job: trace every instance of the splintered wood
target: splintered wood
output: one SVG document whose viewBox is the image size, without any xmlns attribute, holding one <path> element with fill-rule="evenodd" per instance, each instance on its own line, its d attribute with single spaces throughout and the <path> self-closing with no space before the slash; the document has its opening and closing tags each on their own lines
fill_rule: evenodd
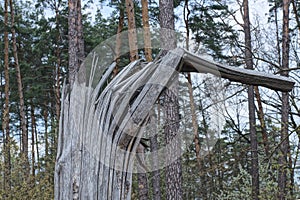
<svg viewBox="0 0 300 200">
<path fill-rule="evenodd" d="M 211 73 L 231 80 L 248 84 L 261 85 L 277 90 L 288 91 L 292 89 L 294 83 L 289 79 L 263 73 L 254 73 L 253 71 L 223 66 L 203 59 L 188 52 L 179 47 L 153 62 L 146 65 L 139 60 L 131 63 L 107 84 L 115 65 L 114 63 L 106 69 L 100 79 L 94 74 L 98 63 L 93 61 L 88 74 L 83 73 L 85 77 L 89 77 L 85 82 L 82 74 L 78 73 L 74 83 L 71 87 L 65 84 L 62 94 L 62 105 L 57 157 L 55 171 L 55 199 L 59 200 L 72 199 L 131 199 L 131 193 L 133 165 L 136 158 L 135 153 L 143 133 L 142 128 L 153 106 L 166 86 L 170 86 L 176 79 L 177 71 L 183 70 L 204 73 Z"/>
</svg>

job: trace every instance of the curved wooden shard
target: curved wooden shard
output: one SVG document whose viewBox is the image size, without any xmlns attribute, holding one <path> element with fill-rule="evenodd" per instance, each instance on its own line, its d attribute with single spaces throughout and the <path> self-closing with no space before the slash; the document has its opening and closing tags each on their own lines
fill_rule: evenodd
<svg viewBox="0 0 300 200">
<path fill-rule="evenodd" d="M 187 51 L 184 52 L 183 59 L 183 67 L 180 71 L 189 72 L 210 73 L 233 81 L 238 82 L 249 85 L 253 85 L 262 86 L 275 90 L 287 92 L 292 90 L 294 86 L 295 82 L 294 82 L 289 78 L 281 76 L 251 70 L 224 65 L 210 61 Z"/>
<path fill-rule="evenodd" d="M 166 85 L 171 84 L 176 76 L 177 70 L 185 70 L 216 74 L 229 79 L 247 84 L 262 85 L 277 90 L 290 91 L 294 83 L 289 79 L 263 73 L 259 73 L 247 70 L 228 67 L 205 60 L 178 47 L 154 62 L 145 65 L 140 61 L 132 62 L 106 86 L 106 82 L 114 68 L 114 64 L 108 67 L 104 75 L 95 84 L 95 70 L 97 63 L 92 65 L 87 83 L 78 74 L 72 89 L 65 85 L 62 98 L 62 111 L 60 122 L 58 149 L 55 170 L 55 199 L 59 200 L 72 199 L 114 199 L 130 199 L 131 195 L 132 170 L 136 149 L 143 134 L 142 126 L 150 111 Z M 140 90 L 137 96 L 136 90 Z"/>
</svg>

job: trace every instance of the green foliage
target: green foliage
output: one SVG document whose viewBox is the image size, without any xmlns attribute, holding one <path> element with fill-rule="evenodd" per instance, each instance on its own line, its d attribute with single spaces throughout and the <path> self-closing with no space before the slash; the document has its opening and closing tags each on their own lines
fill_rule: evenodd
<svg viewBox="0 0 300 200">
<path fill-rule="evenodd" d="M 16 75 L 12 56 L 11 41 L 10 42 L 10 124 L 12 141 L 11 146 L 11 178 L 12 186 L 10 191 L 6 191 L 2 186 L 4 181 L 4 155 L 3 146 L 4 138 L 2 128 L 0 131 L 0 199 L 7 195 L 12 199 L 54 199 L 54 170 L 56 154 L 58 127 L 58 118 L 55 107 L 57 102 L 55 89 L 62 86 L 63 80 L 67 78 L 68 66 L 68 21 L 66 17 L 68 13 L 67 1 L 45 1 L 39 0 L 33 3 L 28 1 L 15 1 L 15 27 L 17 35 L 18 52 L 23 84 L 29 139 L 35 134 L 35 165 L 30 167 L 35 169 L 34 173 L 30 172 L 30 177 L 24 177 L 24 160 L 20 153 L 20 122 Z M 188 147 L 182 158 L 183 170 L 183 187 L 184 199 L 251 199 L 251 186 L 249 142 L 248 132 L 246 128 L 238 129 L 232 120 L 226 120 L 221 136 L 210 153 L 202 157 L 201 164 L 197 163 L 194 143 Z M 231 48 L 239 48 L 238 35 L 230 20 L 230 8 L 222 1 L 205 1 L 195 0 L 190 2 L 191 14 L 189 24 L 192 34 L 193 41 L 199 44 L 201 50 L 206 52 L 217 60 L 223 60 L 229 58 Z M 260 199 L 273 199 L 277 192 L 277 174 L 280 167 L 277 163 L 280 153 L 277 146 L 280 142 L 280 122 L 275 121 L 279 118 L 268 106 L 266 122 L 269 143 L 272 156 L 266 157 L 263 147 L 261 129 L 257 126 L 259 146 L 260 172 Z M 103 0 L 100 2 L 115 9 L 110 16 L 104 16 L 103 11 L 100 7 L 95 14 L 95 21 L 92 21 L 92 16 L 86 13 L 83 17 L 85 50 L 86 54 L 90 53 L 95 47 L 116 34 L 118 26 L 119 10 L 125 8 L 122 1 L 107 1 Z M 205 134 L 216 131 L 211 128 L 212 121 L 210 113 L 202 110 L 212 102 L 207 101 L 209 86 L 206 85 L 195 102 L 201 116 L 198 117 L 200 143 L 205 147 Z M 158 15 L 159 11 L 157 1 L 149 0 L 150 23 L 153 28 L 153 46 L 159 46 Z M 4 71 L 3 64 L 4 52 L 0 50 L 0 104 L 3 109 L 5 81 L 3 77 Z M 3 50 L 4 21 L 3 1 L 1 1 L 0 10 L 0 45 Z M 269 0 L 271 5 L 269 22 L 273 22 L 275 9 L 280 9 L 283 1 Z M 137 28 L 142 26 L 140 1 L 135 1 L 135 11 Z M 166 200 L 164 169 L 161 173 L 162 198 Z M 128 54 L 124 54 L 121 59 L 120 69 L 129 63 Z M 135 176 L 132 195 L 132 199 L 137 199 L 137 182 Z M 174 0 L 174 6 L 180 9 L 184 1 L 180 0 Z M 139 54 L 143 58 L 143 47 L 139 43 Z M 192 129 L 188 126 L 185 133 L 192 134 Z M 125 21 L 123 30 L 127 30 L 127 22 L 125 13 Z M 292 28 L 293 34 L 297 34 L 296 25 Z M 33 106 L 34 120 L 29 112 Z M 298 15 L 300 10 L 299 2 L 296 2 Z M 2 109 L 0 115 L 0 126 L 2 127 Z M 190 108 L 186 106 L 182 111 L 188 112 Z M 159 52 L 154 49 L 153 58 Z M 161 144 L 163 140 L 163 135 L 159 134 Z M 292 158 L 297 154 L 298 150 L 294 150 Z M 295 192 L 299 191 L 296 180 Z M 149 184 L 152 176 L 148 173 Z M 124 39 L 122 46 L 128 45 Z M 36 128 L 37 133 L 32 129 L 32 125 Z M 296 52 L 298 46 L 292 46 Z M 31 153 L 29 153 L 30 161 L 32 161 Z M 33 141 L 29 142 L 30 149 Z M 61 71 L 58 78 L 57 71 Z"/>
<path fill-rule="evenodd" d="M 191 1 L 191 14 L 190 18 L 189 25 L 193 34 L 193 38 L 196 42 L 200 44 L 200 47 L 203 47 L 207 53 L 215 58 L 215 59 L 220 60 L 228 58 L 225 52 L 225 49 L 230 49 L 234 44 L 238 36 L 237 33 L 227 19 L 230 17 L 229 7 L 226 4 L 219 1 Z"/>
<path fill-rule="evenodd" d="M 232 200 L 247 199 L 251 199 L 251 174 L 240 165 L 239 166 L 239 172 L 237 176 L 233 177 L 232 182 L 228 182 L 224 183 L 224 187 L 217 196 L 217 199 L 224 200 Z M 260 193 L 259 198 L 261 199 L 272 200 L 276 195 L 278 191 L 278 187 L 277 182 L 274 178 L 272 174 L 266 165 L 261 164 L 260 167 L 259 171 L 260 175 Z"/>
</svg>

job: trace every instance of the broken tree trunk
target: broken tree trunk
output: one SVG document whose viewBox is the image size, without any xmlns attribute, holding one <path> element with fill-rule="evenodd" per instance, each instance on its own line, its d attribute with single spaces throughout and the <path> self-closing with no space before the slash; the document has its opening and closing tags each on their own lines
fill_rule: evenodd
<svg viewBox="0 0 300 200">
<path fill-rule="evenodd" d="M 115 63 L 107 68 L 101 69 L 102 77 L 98 80 L 96 72 L 99 68 L 95 52 L 91 61 L 84 62 L 85 66 L 77 74 L 73 86 L 64 85 L 62 96 L 62 109 L 61 113 L 57 157 L 55 171 L 55 199 L 131 199 L 132 174 L 134 169 L 134 163 L 138 163 L 136 150 L 144 131 L 144 126 L 153 106 L 164 89 L 175 80 L 177 70 L 181 69 L 216 74 L 234 81 L 239 81 L 243 83 L 258 84 L 284 91 L 292 90 L 294 84 L 288 77 L 280 77 L 263 73 L 254 72 L 249 70 L 228 67 L 205 60 L 182 49 L 178 48 L 168 52 L 164 57 L 144 66 L 140 61 L 133 62 L 126 67 L 106 86 L 107 81 L 115 67 Z M 242 79 L 236 76 L 242 76 Z"/>
</svg>

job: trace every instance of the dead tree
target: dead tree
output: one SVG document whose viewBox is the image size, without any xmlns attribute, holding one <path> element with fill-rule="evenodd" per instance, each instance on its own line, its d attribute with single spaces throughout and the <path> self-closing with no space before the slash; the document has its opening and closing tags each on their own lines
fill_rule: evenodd
<svg viewBox="0 0 300 200">
<path fill-rule="evenodd" d="M 85 62 L 86 66 L 81 68 L 77 74 L 73 86 L 64 85 L 62 100 L 62 109 L 60 121 L 60 128 L 57 157 L 55 171 L 55 199 L 131 199 L 131 191 L 133 167 L 137 160 L 137 147 L 143 134 L 143 125 L 147 122 L 147 118 L 153 106 L 166 86 L 172 83 L 179 71 L 205 73 L 209 73 L 246 84 L 260 85 L 273 89 L 288 92 L 293 88 L 294 82 L 287 78 L 250 70 L 242 69 L 221 65 L 204 59 L 180 48 L 169 51 L 166 55 L 152 63 L 144 65 L 138 60 L 133 62 L 126 67 L 106 86 L 106 82 L 115 67 L 115 63 L 103 70 L 103 74 L 100 80 L 93 79 L 98 65 L 95 53 L 89 62 Z M 89 74 L 82 71 L 88 69 Z M 133 102 L 131 98 L 136 95 Z M 139 88 L 139 94 L 135 94 Z"/>
</svg>

